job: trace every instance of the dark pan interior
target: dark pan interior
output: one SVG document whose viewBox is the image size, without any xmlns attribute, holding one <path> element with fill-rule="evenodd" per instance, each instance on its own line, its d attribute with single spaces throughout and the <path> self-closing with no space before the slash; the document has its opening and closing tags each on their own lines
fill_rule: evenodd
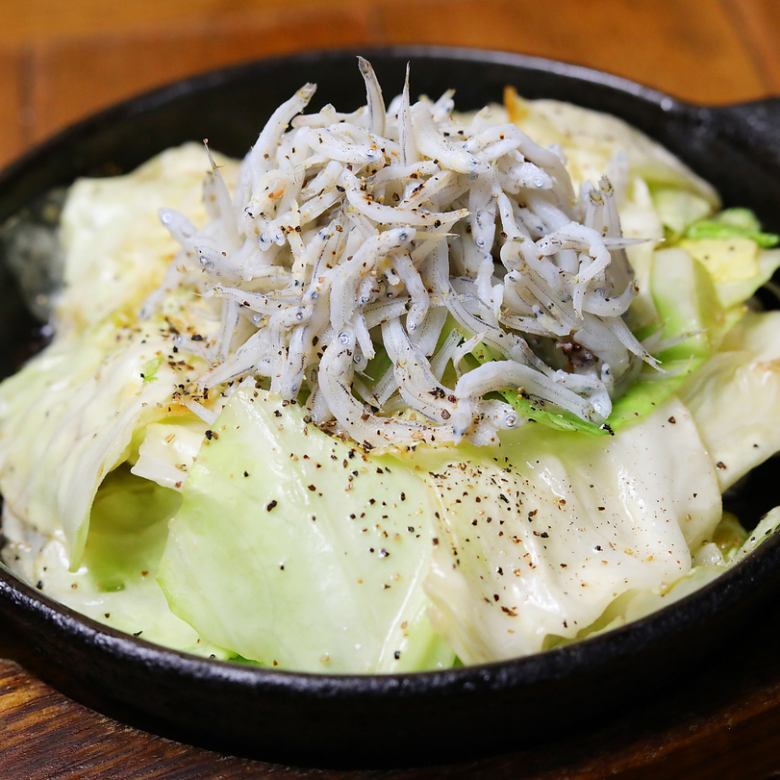
<svg viewBox="0 0 780 780">
<path fill-rule="evenodd" d="M 714 658 L 726 637 L 780 590 L 780 544 L 773 538 L 746 562 L 691 597 L 633 625 L 574 646 L 520 660 L 437 673 L 378 677 L 336 677 L 295 674 L 206 661 L 164 650 L 95 624 L 57 605 L 0 568 L 0 610 L 36 651 L 29 661 L 38 672 L 80 700 L 138 725 L 193 741 L 253 755 L 335 763 L 385 764 L 440 759 L 491 747 L 507 749 L 536 740 L 553 738 L 617 709 L 635 711 L 644 692 L 655 692 L 705 657 Z M 406 61 L 412 61 L 412 92 L 435 95 L 455 86 L 457 108 L 470 109 L 501 98 L 503 86 L 511 84 L 527 97 L 554 97 L 619 115 L 667 145 L 720 190 L 726 203 L 754 208 L 768 228 L 779 228 L 780 148 L 775 137 L 780 111 L 776 100 L 719 109 L 691 106 L 621 79 L 576 67 L 508 54 L 423 48 L 369 52 L 387 97 L 400 90 Z M 132 100 L 72 128 L 21 159 L 0 176 L 0 222 L 48 191 L 81 176 L 129 170 L 165 147 L 207 137 L 213 148 L 236 156 L 244 154 L 272 110 L 306 80 L 319 83 L 316 106 L 329 102 L 348 110 L 363 103 L 362 84 L 353 53 L 328 52 L 265 61 L 201 76 Z M 0 263 L 0 370 L 6 374 L 18 365 L 36 329 L 4 264 Z M 735 499 L 749 520 L 773 504 L 774 463 L 758 470 Z"/>
</svg>

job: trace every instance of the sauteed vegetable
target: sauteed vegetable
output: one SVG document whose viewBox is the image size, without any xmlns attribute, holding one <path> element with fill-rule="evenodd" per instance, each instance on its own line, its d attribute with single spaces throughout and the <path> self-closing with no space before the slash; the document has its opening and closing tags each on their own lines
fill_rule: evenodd
<svg viewBox="0 0 780 780">
<path fill-rule="evenodd" d="M 67 193 L 59 225 L 63 280 L 51 313 L 54 341 L 0 387 L 0 491 L 3 497 L 4 562 L 43 592 L 99 621 L 154 642 L 213 657 L 294 670 L 359 673 L 413 671 L 484 662 L 539 652 L 631 621 L 698 588 L 749 553 L 780 521 L 775 509 L 750 534 L 722 506 L 722 493 L 780 448 L 780 312 L 761 312 L 752 297 L 780 265 L 778 242 L 745 208 L 722 209 L 717 193 L 668 151 L 617 118 L 553 100 L 526 101 L 508 87 L 503 104 L 458 114 L 452 93 L 413 100 L 409 80 L 387 107 L 370 63 L 359 60 L 367 104 L 347 114 L 329 105 L 305 114 L 316 88 L 307 84 L 275 111 L 244 160 L 238 163 L 196 143 L 165 151 L 127 176 L 78 180 Z"/>
</svg>

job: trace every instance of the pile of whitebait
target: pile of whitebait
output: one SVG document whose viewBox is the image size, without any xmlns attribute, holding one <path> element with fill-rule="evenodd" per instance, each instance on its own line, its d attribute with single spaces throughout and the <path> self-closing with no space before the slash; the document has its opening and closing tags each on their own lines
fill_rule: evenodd
<svg viewBox="0 0 780 780">
<path fill-rule="evenodd" d="M 221 327 L 216 337 L 183 344 L 211 362 L 199 385 L 204 391 L 246 376 L 263 378 L 270 390 L 289 400 L 304 401 L 315 423 L 347 435 L 368 448 L 431 442 L 495 443 L 497 431 L 524 423 L 524 417 L 495 391 L 515 390 L 523 397 L 598 424 L 606 420 L 622 381 L 652 359 L 622 319 L 636 291 L 625 253 L 613 189 L 606 177 L 575 194 L 560 151 L 535 144 L 520 128 L 484 110 L 470 115 L 456 115 L 451 90 L 436 100 L 410 102 L 408 71 L 403 93 L 386 106 L 372 65 L 360 58 L 368 104 L 346 115 L 327 105 L 316 114 L 302 114 L 316 89 L 308 83 L 275 111 L 241 165 L 237 190 L 232 198 L 214 162 L 204 186 L 210 222 L 198 230 L 181 214 L 165 209 L 160 217 L 181 247 L 160 288 L 144 305 L 147 317 L 167 294 L 183 285 L 221 300 Z M 370 382 L 364 369 L 381 349 L 388 358 L 383 375 Z M 482 363 L 470 357 L 479 347 Z"/>
</svg>

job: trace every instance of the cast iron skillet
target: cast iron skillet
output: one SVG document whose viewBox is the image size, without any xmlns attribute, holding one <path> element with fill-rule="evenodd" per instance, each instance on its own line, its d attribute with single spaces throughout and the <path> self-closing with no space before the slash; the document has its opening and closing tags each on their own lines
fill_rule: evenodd
<svg viewBox="0 0 780 780">
<path fill-rule="evenodd" d="M 438 759 L 489 748 L 514 748 L 613 713 L 635 711 L 644 692 L 659 695 L 675 671 L 685 673 L 724 646 L 735 629 L 780 592 L 780 535 L 712 585 L 637 623 L 576 645 L 518 660 L 439 672 L 385 676 L 334 676 L 297 674 L 205 660 L 171 651 L 111 630 L 62 607 L 0 567 L 0 613 L 36 651 L 36 671 L 82 701 L 125 720 L 179 738 L 252 755 L 322 762 L 380 764 Z M 780 100 L 716 108 L 693 106 L 620 78 L 575 66 L 505 53 L 411 47 L 369 52 L 387 96 L 400 92 L 405 64 L 411 60 L 413 92 L 437 95 L 450 86 L 457 89 L 457 108 L 468 110 L 499 99 L 507 83 L 528 97 L 554 97 L 619 115 L 659 140 L 715 185 L 727 203 L 752 207 L 767 227 L 779 230 L 780 197 Z M 22 158 L 0 175 L 0 220 L 5 219 L 49 189 L 83 175 L 130 169 L 168 146 L 208 137 L 213 148 L 237 156 L 243 155 L 272 110 L 306 80 L 319 82 L 316 100 L 351 110 L 364 100 L 354 52 L 319 52 L 263 61 L 199 76 L 132 99 L 66 130 Z M 0 262 L 0 370 L 13 370 L 18 346 L 28 340 L 33 325 L 5 265 Z M 772 503 L 774 465 L 757 469 L 742 496 L 742 516 L 754 522 Z"/>
</svg>

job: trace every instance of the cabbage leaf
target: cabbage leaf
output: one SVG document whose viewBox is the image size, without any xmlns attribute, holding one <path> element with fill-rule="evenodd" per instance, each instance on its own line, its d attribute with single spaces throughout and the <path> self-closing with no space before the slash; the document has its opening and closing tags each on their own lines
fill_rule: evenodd
<svg viewBox="0 0 780 780">
<path fill-rule="evenodd" d="M 159 154 L 129 174 L 111 177 L 80 179 L 70 188 L 61 219 L 61 239 L 65 255 L 64 278 L 65 286 L 56 309 L 58 330 L 83 330 L 110 317 L 121 324 L 135 321 L 142 301 L 162 283 L 164 273 L 177 251 L 177 245 L 159 219 L 159 210 L 164 207 L 176 208 L 197 221 L 204 220 L 206 215 L 201 193 L 203 178 L 210 164 L 202 145 L 190 143 Z M 236 176 L 237 165 L 233 160 L 215 155 L 228 182 Z"/>
<path fill-rule="evenodd" d="M 147 640 L 188 652 L 222 658 L 230 657 L 228 653 L 202 641 L 191 627 L 171 612 L 155 578 L 167 536 L 167 522 L 181 504 L 178 494 L 132 475 L 125 469 L 118 469 L 106 479 L 97 494 L 91 511 L 90 530 L 81 564 L 75 571 L 70 571 L 67 549 L 58 536 L 44 541 L 39 550 L 34 550 L 20 538 L 3 552 L 6 561 L 15 556 L 30 558 L 25 563 L 28 579 L 45 593 L 94 620 Z"/>
<path fill-rule="evenodd" d="M 548 635 L 573 636 L 596 621 L 610 603 L 627 590 L 650 590 L 680 579 L 691 567 L 691 551 L 710 537 L 721 516 L 721 501 L 714 468 L 686 408 L 674 399 L 645 420 L 606 441 L 537 427 L 504 437 L 502 447 L 490 457 L 478 454 L 444 463 L 430 470 L 429 483 L 437 496 L 439 536 L 426 589 L 433 604 L 432 621 L 465 663 L 478 663 L 541 651 Z"/>
<path fill-rule="evenodd" d="M 183 505 L 171 524 L 159 578 L 172 609 L 208 640 L 257 663 L 289 669 L 325 672 L 390 672 L 450 666 L 454 656 L 444 641 L 435 635 L 426 615 L 427 601 L 421 585 L 429 567 L 433 545 L 431 502 L 424 482 L 411 470 L 390 457 L 370 456 L 306 422 L 300 406 L 283 403 L 245 381 L 229 401 L 197 459 L 182 490 Z"/>
<path fill-rule="evenodd" d="M 752 469 L 780 450 L 780 310 L 762 313 L 750 312 L 728 332 L 719 351 L 692 376 L 680 390 L 680 396 L 690 409 L 713 460 L 718 464 L 718 480 L 724 491 Z"/>
<path fill-rule="evenodd" d="M 162 406 L 170 399 L 179 378 L 166 362 L 159 367 L 156 382 L 143 382 L 143 367 L 166 347 L 153 327 L 136 332 L 118 330 L 109 322 L 81 336 L 61 336 L 17 373 L 0 385 L 0 491 L 15 516 L 25 518 L 37 532 L 50 535 L 61 528 L 67 541 L 72 565 L 77 567 L 86 542 L 91 507 L 100 483 L 111 470 L 126 460 L 134 432 L 165 413 Z"/>
</svg>

